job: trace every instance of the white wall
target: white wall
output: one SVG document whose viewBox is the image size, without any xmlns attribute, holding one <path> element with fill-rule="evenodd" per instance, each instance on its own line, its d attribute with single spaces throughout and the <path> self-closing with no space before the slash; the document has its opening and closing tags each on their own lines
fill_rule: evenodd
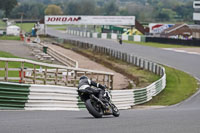
<svg viewBox="0 0 200 133">
<path fill-rule="evenodd" d="M 113 33 L 111 35 L 111 39 L 117 39 L 117 34 Z"/>
<path fill-rule="evenodd" d="M 102 39 L 107 39 L 107 33 L 102 33 Z"/>
<path fill-rule="evenodd" d="M 200 22 L 200 13 L 193 13 L 193 20 L 199 20 Z"/>
</svg>

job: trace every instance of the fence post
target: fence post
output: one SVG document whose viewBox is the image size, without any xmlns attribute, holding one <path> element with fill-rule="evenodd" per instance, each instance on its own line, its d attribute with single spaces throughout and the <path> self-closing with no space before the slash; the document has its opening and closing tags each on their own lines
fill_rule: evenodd
<svg viewBox="0 0 200 133">
<path fill-rule="evenodd" d="M 114 54 L 114 58 L 117 59 L 117 52 L 114 50 L 113 49 Z"/>
<path fill-rule="evenodd" d="M 150 71 L 150 62 L 148 60 L 148 65 L 147 70 Z"/>
<path fill-rule="evenodd" d="M 68 70 L 67 68 L 66 77 L 65 86 L 69 85 L 68 84 Z"/>
<path fill-rule="evenodd" d="M 110 75 L 110 89 L 113 90 L 113 75 Z"/>
<path fill-rule="evenodd" d="M 4 78 L 7 83 L 8 81 L 8 61 L 6 61 L 5 64 L 5 78 Z"/>
<path fill-rule="evenodd" d="M 119 59 L 119 51 L 117 51 L 117 58 L 115 59 Z"/>
<path fill-rule="evenodd" d="M 146 69 L 146 62 L 147 61 L 143 60 L 143 69 Z"/>
<path fill-rule="evenodd" d="M 154 72 L 154 63 L 152 61 L 151 72 Z"/>
<path fill-rule="evenodd" d="M 157 69 L 158 71 L 157 67 L 158 67 L 156 63 L 155 68 L 155 74 L 158 74 L 158 72 Z"/>
<path fill-rule="evenodd" d="M 56 68 L 55 79 L 55 85 L 57 85 L 58 79 L 58 68 Z"/>
<path fill-rule="evenodd" d="M 97 75 L 96 81 L 98 84 L 99 80 L 99 75 Z"/>
<path fill-rule="evenodd" d="M 128 54 L 126 52 L 125 57 L 126 57 L 125 62 L 128 62 Z"/>
<path fill-rule="evenodd" d="M 45 67 L 44 76 L 44 85 L 46 85 L 47 81 L 47 67 Z"/>
<path fill-rule="evenodd" d="M 139 65 L 140 69 L 142 66 L 141 62 L 141 58 L 139 58 Z"/>
<path fill-rule="evenodd" d="M 23 84 L 24 80 L 24 62 L 21 62 L 21 81 Z"/>
<path fill-rule="evenodd" d="M 133 63 L 137 66 L 138 59 L 139 58 L 135 57 L 135 63 Z"/>
<path fill-rule="evenodd" d="M 105 75 L 103 75 L 103 86 L 105 83 Z"/>
<path fill-rule="evenodd" d="M 159 69 L 158 73 L 159 71 L 158 75 L 161 76 L 162 76 L 161 71 L 161 67 L 159 65 Z"/>
<path fill-rule="evenodd" d="M 107 75 L 107 84 L 108 86 L 106 87 L 110 88 L 111 87 L 110 80 L 110 75 Z"/>
<path fill-rule="evenodd" d="M 34 64 L 33 77 L 33 84 L 36 84 L 36 65 Z"/>
<path fill-rule="evenodd" d="M 135 56 L 133 54 L 132 59 L 132 64 L 135 65 Z"/>
<path fill-rule="evenodd" d="M 131 61 L 130 62 L 131 58 L 130 59 L 131 55 L 129 53 L 128 56 L 127 62 L 130 63 Z"/>
<path fill-rule="evenodd" d="M 74 74 L 74 87 L 76 87 L 76 81 L 77 75 L 77 71 L 75 69 Z"/>
</svg>

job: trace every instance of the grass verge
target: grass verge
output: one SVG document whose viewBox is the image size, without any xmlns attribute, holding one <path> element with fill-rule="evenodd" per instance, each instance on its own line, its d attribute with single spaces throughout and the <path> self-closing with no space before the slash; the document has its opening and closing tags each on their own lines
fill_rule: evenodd
<svg viewBox="0 0 200 133">
<path fill-rule="evenodd" d="M 0 57 L 11 58 L 20 58 L 9 53 L 2 51 L 0 51 Z M 19 62 L 8 62 L 8 68 L 21 68 L 21 63 Z M 8 76 L 11 77 L 19 77 L 19 72 L 17 71 L 9 71 Z M 29 63 L 24 63 L 24 67 L 27 68 L 34 68 L 34 65 Z M 0 72 L 0 77 L 4 77 L 5 76 L 5 72 L 6 71 L 2 70 Z M 5 62 L 1 62 L 0 64 L 0 68 L 5 68 Z M 36 65 L 36 68 L 38 68 L 40 67 Z"/>
<path fill-rule="evenodd" d="M 0 40 L 20 40 L 20 37 L 18 36 L 0 36 Z"/>
<path fill-rule="evenodd" d="M 60 28 L 65 27 L 65 28 L 69 25 L 47 25 L 47 27 L 51 27 Z"/>
<path fill-rule="evenodd" d="M 59 27 L 61 28 L 56 28 L 56 30 L 65 31 L 66 31 L 66 27 Z"/>
<path fill-rule="evenodd" d="M 141 45 L 154 47 L 159 48 L 187 48 L 196 47 L 194 46 L 185 46 L 181 45 L 169 44 L 155 43 L 151 42 L 139 42 L 127 41 L 123 41 L 123 42 L 132 44 L 136 44 Z"/>
<path fill-rule="evenodd" d="M 23 24 L 20 23 L 15 24 L 20 27 L 21 29 L 22 27 L 22 31 L 27 32 L 31 32 L 33 27 L 34 27 L 34 24 L 36 23 L 21 23 Z"/>
<path fill-rule="evenodd" d="M 188 98 L 196 92 L 198 87 L 197 80 L 193 77 L 186 73 L 182 71 L 177 70 L 173 68 L 168 67 L 164 67 L 166 68 L 167 80 L 167 85 L 165 89 L 158 95 L 154 97 L 151 101 L 143 105 L 166 105 L 164 106 L 176 104 Z"/>
<path fill-rule="evenodd" d="M 1 19 L 0 21 L 0 28 L 6 28 L 6 23 L 4 23 Z"/>
<path fill-rule="evenodd" d="M 124 75 L 129 79 L 135 83 L 133 85 L 129 84 L 126 89 L 139 88 L 145 87 L 149 85 L 160 78 L 158 75 L 153 74 L 153 73 L 146 70 L 140 68 L 127 63 L 120 60 L 117 60 L 106 55 L 101 54 L 99 53 L 95 53 L 91 50 L 82 49 L 78 49 L 78 48 L 72 45 L 68 44 L 65 44 L 62 46 L 68 49 L 72 49 L 76 52 L 98 63 L 104 65 L 104 66 Z M 135 85 L 137 86 L 134 86 Z"/>
</svg>

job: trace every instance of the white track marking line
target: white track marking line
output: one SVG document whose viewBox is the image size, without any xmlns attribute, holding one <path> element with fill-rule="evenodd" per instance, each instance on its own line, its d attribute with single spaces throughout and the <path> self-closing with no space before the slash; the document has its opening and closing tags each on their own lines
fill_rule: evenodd
<svg viewBox="0 0 200 133">
<path fill-rule="evenodd" d="M 165 50 L 172 51 L 182 53 L 184 53 L 196 55 L 200 55 L 200 53 L 196 52 L 190 52 L 183 50 L 179 50 L 171 48 L 161 48 Z"/>
</svg>

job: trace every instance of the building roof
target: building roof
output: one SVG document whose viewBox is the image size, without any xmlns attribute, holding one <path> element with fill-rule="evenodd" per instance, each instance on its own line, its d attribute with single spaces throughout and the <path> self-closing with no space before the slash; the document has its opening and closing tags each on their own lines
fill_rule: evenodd
<svg viewBox="0 0 200 133">
<path fill-rule="evenodd" d="M 184 23 L 182 24 L 176 24 L 173 26 L 165 30 L 164 33 L 168 34 L 169 33 L 181 28 L 185 26 L 189 26 L 188 25 Z"/>
</svg>

